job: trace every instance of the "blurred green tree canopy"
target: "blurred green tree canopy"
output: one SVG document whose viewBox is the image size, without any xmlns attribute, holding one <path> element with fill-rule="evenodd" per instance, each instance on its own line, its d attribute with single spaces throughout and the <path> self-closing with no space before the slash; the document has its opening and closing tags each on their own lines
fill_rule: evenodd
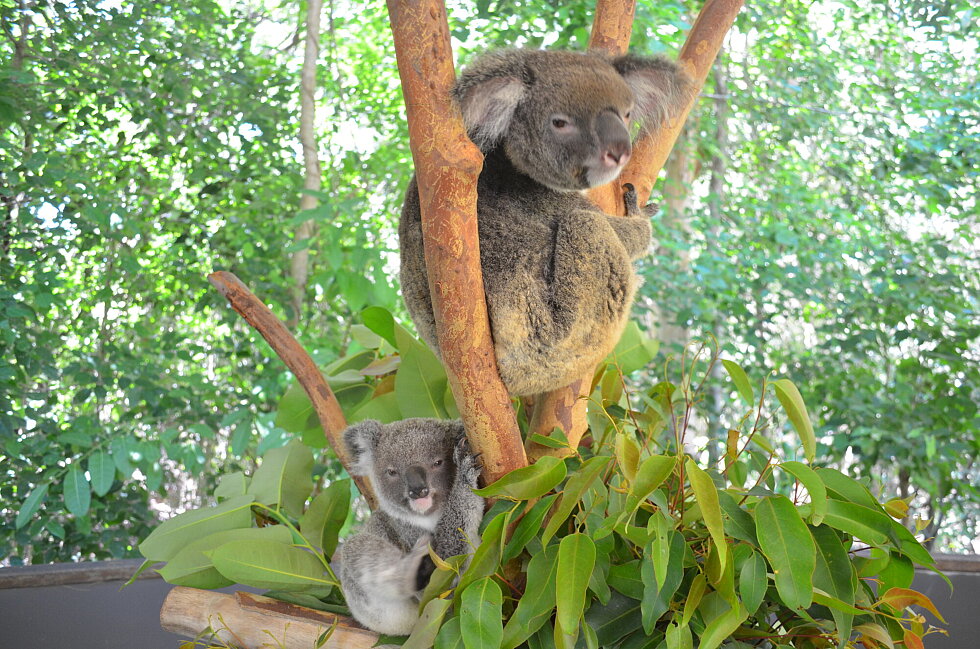
<svg viewBox="0 0 980 649">
<path fill-rule="evenodd" d="M 318 209 L 298 211 L 303 169 L 297 137 L 303 13 L 299 3 L 0 0 L 0 349 L 0 564 L 130 556 L 161 512 L 199 504 L 222 472 L 251 467 L 253 456 L 290 439 L 274 422 L 276 406 L 291 380 L 273 354 L 208 285 L 205 276 L 214 269 L 232 270 L 283 317 L 290 318 L 288 256 L 301 245 L 311 251 L 310 281 L 296 335 L 325 365 L 355 345 L 357 314 L 371 304 L 404 314 L 397 288 L 397 213 L 411 169 L 402 103 L 383 1 L 348 1 L 330 4 L 323 21 L 317 104 L 323 186 Z M 978 12 L 966 0 L 934 4 L 917 0 L 785 2 L 768 0 L 745 7 L 683 137 L 687 174 L 682 213 L 656 221 L 658 250 L 640 264 L 645 279 L 635 316 L 651 332 L 672 325 L 688 340 L 714 336 L 726 354 L 748 368 L 773 367 L 795 379 L 814 413 L 822 461 L 869 480 L 877 489 L 911 499 L 913 516 L 931 519 L 936 550 L 975 551 L 980 535 L 980 420 L 980 317 L 980 109 Z M 585 47 L 592 2 L 480 0 L 449 7 L 459 59 L 494 46 Z M 675 53 L 700 2 L 639 2 L 632 50 Z M 708 412 L 706 447 L 720 444 L 729 412 Z M 296 224 L 312 219 L 317 227 L 311 240 L 293 241 Z"/>
</svg>

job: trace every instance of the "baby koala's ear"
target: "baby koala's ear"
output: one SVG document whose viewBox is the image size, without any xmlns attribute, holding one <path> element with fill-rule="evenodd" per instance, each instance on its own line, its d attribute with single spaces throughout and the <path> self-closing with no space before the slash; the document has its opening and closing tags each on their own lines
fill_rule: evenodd
<svg viewBox="0 0 980 649">
<path fill-rule="evenodd" d="M 363 476 L 370 476 L 373 460 L 373 453 L 382 432 L 382 424 L 375 420 L 366 420 L 350 426 L 344 432 L 344 441 L 353 459 L 353 464 L 350 469 L 352 475 Z"/>
</svg>

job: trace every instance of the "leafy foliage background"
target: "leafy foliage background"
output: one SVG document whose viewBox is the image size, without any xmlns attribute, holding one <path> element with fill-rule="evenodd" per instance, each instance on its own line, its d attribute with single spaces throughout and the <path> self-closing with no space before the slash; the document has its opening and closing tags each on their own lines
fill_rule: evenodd
<svg viewBox="0 0 980 649">
<path fill-rule="evenodd" d="M 204 281 L 211 269 L 231 269 L 286 319 L 289 315 L 287 268 L 297 222 L 315 219 L 310 288 L 297 335 L 325 366 L 359 345 L 355 314 L 372 304 L 400 314 L 394 232 L 401 193 L 412 170 L 383 2 L 336 2 L 324 22 L 318 105 L 324 186 L 320 209 L 297 214 L 302 168 L 298 153 L 299 4 L 217 2 L 61 2 L 0 0 L 0 275 L 0 405 L 0 564 L 130 556 L 160 514 L 204 503 L 220 473 L 252 468 L 253 456 L 284 445 L 291 436 L 274 421 L 290 379 L 265 345 Z M 728 78 L 725 93 L 708 86 L 685 138 L 693 177 L 684 221 L 660 220 L 658 251 L 640 266 L 646 279 L 635 315 L 652 332 L 668 317 L 693 339 L 712 334 L 745 368 L 773 368 L 801 386 L 818 431 L 817 460 L 869 480 L 874 489 L 911 499 L 912 515 L 931 519 L 937 550 L 974 551 L 978 531 L 978 356 L 980 128 L 977 18 L 969 3 L 890 2 L 761 2 L 745 7 L 719 64 Z M 497 44 L 584 48 L 591 2 L 486 1 L 449 7 L 460 59 Z M 633 51 L 674 52 L 700 3 L 639 3 Z M 704 403 L 701 447 L 718 456 L 734 417 L 719 400 Z M 709 167 L 716 156 L 727 160 L 723 197 L 709 191 Z M 730 108 L 728 144 L 717 139 L 716 96 Z M 320 474 L 338 475 L 329 459 L 318 464 Z"/>
</svg>

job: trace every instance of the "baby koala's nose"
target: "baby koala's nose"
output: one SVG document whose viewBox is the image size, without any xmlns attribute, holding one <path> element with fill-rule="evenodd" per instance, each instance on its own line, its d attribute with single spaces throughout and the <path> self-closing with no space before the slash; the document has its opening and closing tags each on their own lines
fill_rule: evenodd
<svg viewBox="0 0 980 649">
<path fill-rule="evenodd" d="M 406 472 L 406 485 L 408 494 L 411 499 L 425 498 L 429 493 L 429 488 L 424 469 L 419 466 L 410 466 Z"/>
</svg>

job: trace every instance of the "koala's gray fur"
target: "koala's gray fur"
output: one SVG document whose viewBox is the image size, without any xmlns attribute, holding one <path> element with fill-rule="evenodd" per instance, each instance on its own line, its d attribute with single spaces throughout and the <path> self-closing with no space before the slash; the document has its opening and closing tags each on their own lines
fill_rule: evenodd
<svg viewBox="0 0 980 649">
<path fill-rule="evenodd" d="M 338 574 L 346 600 L 355 619 L 369 629 L 391 635 L 407 635 L 418 618 L 419 592 L 425 586 L 434 567 L 427 551 L 428 545 L 442 558 L 469 553 L 471 544 L 479 544 L 478 530 L 484 508 L 484 500 L 473 493 L 481 469 L 469 449 L 462 422 L 431 419 L 407 419 L 385 425 L 371 419 L 351 426 L 344 432 L 344 440 L 355 462 L 352 473 L 368 477 L 378 499 L 378 508 L 359 531 L 345 540 L 338 551 Z"/>
<path fill-rule="evenodd" d="M 625 325 L 637 283 L 631 262 L 646 253 L 651 235 L 649 216 L 636 208 L 634 194 L 627 218 L 608 217 L 583 195 L 583 190 L 615 180 L 631 154 L 630 124 L 664 121 L 688 89 L 688 80 L 675 64 L 664 59 L 554 51 L 512 50 L 485 54 L 464 70 L 453 91 L 471 138 L 487 154 L 478 185 L 478 219 L 482 272 L 500 375 L 511 394 L 530 395 L 559 388 L 588 373 L 614 346 Z M 422 244 L 418 188 L 414 177 L 407 191 L 400 222 L 401 284 L 407 307 L 423 339 L 438 351 Z"/>
</svg>

